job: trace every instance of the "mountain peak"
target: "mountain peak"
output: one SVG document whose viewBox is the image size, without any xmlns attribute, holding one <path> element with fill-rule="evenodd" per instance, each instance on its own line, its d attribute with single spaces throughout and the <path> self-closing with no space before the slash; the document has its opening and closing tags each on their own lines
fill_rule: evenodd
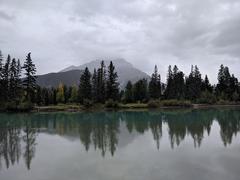
<svg viewBox="0 0 240 180">
<path fill-rule="evenodd" d="M 76 70 L 77 69 L 82 70 L 86 68 L 84 67 L 88 67 L 92 72 L 94 68 L 98 69 L 96 68 L 100 67 L 101 60 L 102 61 L 106 62 L 105 63 L 106 68 L 110 63 L 110 61 L 112 61 L 116 68 L 122 67 L 129 66 L 133 67 L 133 65 L 124 59 L 122 58 L 118 58 L 114 59 L 97 59 L 81 65 L 77 66 L 72 65 L 60 71 L 60 72 L 64 72 L 72 70 Z"/>
<path fill-rule="evenodd" d="M 46 87 L 52 86 L 56 86 L 60 83 L 62 83 L 68 86 L 70 86 L 79 82 L 80 77 L 83 70 L 87 67 L 88 67 L 89 71 L 93 73 L 94 69 L 100 68 L 100 64 L 102 60 L 105 62 L 106 68 L 110 63 L 110 61 L 112 61 L 115 67 L 118 74 L 118 80 L 120 84 L 120 89 L 124 89 L 128 81 L 130 81 L 134 83 L 138 80 L 143 78 L 147 79 L 151 78 L 146 73 L 136 68 L 130 63 L 124 59 L 120 58 L 115 58 L 117 59 L 110 59 L 104 60 L 106 59 L 100 59 L 96 60 L 83 64 L 79 66 L 75 66 L 73 65 L 68 67 L 57 73 L 43 75 L 38 77 L 38 82 L 40 86 L 48 86 Z M 50 81 L 52 78 L 54 82 Z"/>
</svg>

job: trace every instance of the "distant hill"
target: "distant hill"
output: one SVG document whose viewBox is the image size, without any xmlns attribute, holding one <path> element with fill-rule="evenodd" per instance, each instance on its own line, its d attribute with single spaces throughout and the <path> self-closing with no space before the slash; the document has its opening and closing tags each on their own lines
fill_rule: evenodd
<svg viewBox="0 0 240 180">
<path fill-rule="evenodd" d="M 43 75 L 39 75 L 37 78 L 37 84 L 41 86 L 42 87 L 48 87 L 48 88 L 52 87 L 56 87 L 61 83 L 62 83 L 68 86 L 71 86 L 75 84 L 78 85 L 80 77 L 82 73 L 82 70 L 70 70 L 70 71 L 54 73 L 50 73 Z"/>
<path fill-rule="evenodd" d="M 78 66 L 71 66 L 64 69 L 57 73 L 51 73 L 43 75 L 38 76 L 38 80 L 37 81 L 40 86 L 47 87 L 56 87 L 61 82 L 69 86 L 69 85 L 78 84 L 82 71 L 87 67 L 89 68 L 90 72 L 94 72 L 94 68 L 99 68 L 101 60 L 97 60 Z M 130 63 L 126 61 L 123 59 L 114 59 L 116 60 L 112 60 L 118 74 L 118 80 L 120 84 L 120 88 L 124 88 L 126 84 L 129 80 L 133 82 L 133 83 L 140 79 L 144 78 L 148 79 L 151 78 L 147 74 L 136 68 Z M 110 62 L 110 60 L 104 60 L 106 67 L 107 68 Z"/>
</svg>

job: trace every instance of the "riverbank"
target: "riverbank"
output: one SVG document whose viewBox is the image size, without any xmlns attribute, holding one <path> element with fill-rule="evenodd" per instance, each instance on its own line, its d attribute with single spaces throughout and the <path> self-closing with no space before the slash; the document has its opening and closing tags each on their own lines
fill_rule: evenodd
<svg viewBox="0 0 240 180">
<path fill-rule="evenodd" d="M 230 107 L 236 107 L 234 106 L 240 107 L 240 104 L 195 104 L 191 104 L 191 106 L 181 106 L 179 105 L 151 107 L 149 107 L 149 105 L 145 103 L 132 103 L 130 104 L 119 104 L 119 106 L 114 108 L 108 107 L 104 107 L 106 106 L 102 104 L 98 104 L 93 106 L 89 108 L 85 108 L 84 106 L 75 104 L 76 105 L 70 104 L 65 104 L 46 106 L 37 106 L 31 111 L 34 112 L 59 112 L 63 111 L 68 112 L 76 112 L 95 111 L 100 111 L 119 110 L 143 110 L 156 109 L 154 110 L 161 109 L 192 109 L 207 108 L 211 108 Z"/>
<path fill-rule="evenodd" d="M 161 101 L 150 101 L 147 103 L 128 103 L 126 104 L 114 102 L 107 102 L 104 104 L 92 104 L 89 106 L 73 103 L 75 104 L 63 104 L 44 106 L 32 106 L 31 108 L 19 109 L 6 109 L 0 108 L 0 112 L 62 112 L 70 112 L 101 111 L 122 110 L 145 110 L 156 109 L 154 110 L 163 109 L 190 109 L 207 108 L 211 108 L 226 107 L 239 106 L 240 108 L 240 103 L 230 102 L 220 102 L 213 104 L 195 104 L 188 101 L 182 100 L 184 101 L 176 100 L 163 100 Z"/>
</svg>

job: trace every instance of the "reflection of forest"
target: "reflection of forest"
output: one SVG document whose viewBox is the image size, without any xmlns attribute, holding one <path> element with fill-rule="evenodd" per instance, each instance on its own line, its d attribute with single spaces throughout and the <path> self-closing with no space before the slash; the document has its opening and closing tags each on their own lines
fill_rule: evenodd
<svg viewBox="0 0 240 180">
<path fill-rule="evenodd" d="M 114 155 L 121 137 L 122 123 L 129 133 L 137 132 L 139 135 L 150 130 L 156 143 L 157 148 L 159 148 L 162 134 L 162 125 L 166 124 L 168 128 L 169 139 L 172 148 L 179 145 L 189 134 L 192 137 L 195 147 L 200 147 L 202 141 L 205 133 L 210 134 L 212 124 L 215 120 L 220 126 L 220 135 L 224 145 L 226 146 L 231 144 L 233 136 L 237 134 L 240 129 L 240 112 L 236 109 L 225 109 L 221 110 L 211 109 L 205 110 L 190 110 L 166 111 L 156 112 L 152 111 L 138 112 L 109 112 L 87 113 L 60 113 L 38 114 L 1 114 L 0 129 L 0 169 L 4 161 L 7 168 L 11 165 L 18 163 L 20 158 L 24 158 L 27 169 L 30 169 L 31 163 L 35 153 L 37 133 L 41 133 L 58 134 L 62 136 L 69 137 L 73 136 L 77 137 L 78 135 L 87 152 L 92 145 L 96 150 L 100 150 L 103 157 L 107 151 Z"/>
</svg>

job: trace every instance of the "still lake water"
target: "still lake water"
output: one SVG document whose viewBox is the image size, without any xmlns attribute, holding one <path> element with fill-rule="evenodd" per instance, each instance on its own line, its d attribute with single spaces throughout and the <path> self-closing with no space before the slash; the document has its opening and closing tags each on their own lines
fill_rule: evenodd
<svg viewBox="0 0 240 180">
<path fill-rule="evenodd" d="M 81 113 L 43 113 L 21 114 L 0 114 L 0 180 L 116 180 L 193 180 L 240 180 L 240 108 L 234 108 L 208 109 L 197 109 L 150 111 L 136 111 Z"/>
</svg>

